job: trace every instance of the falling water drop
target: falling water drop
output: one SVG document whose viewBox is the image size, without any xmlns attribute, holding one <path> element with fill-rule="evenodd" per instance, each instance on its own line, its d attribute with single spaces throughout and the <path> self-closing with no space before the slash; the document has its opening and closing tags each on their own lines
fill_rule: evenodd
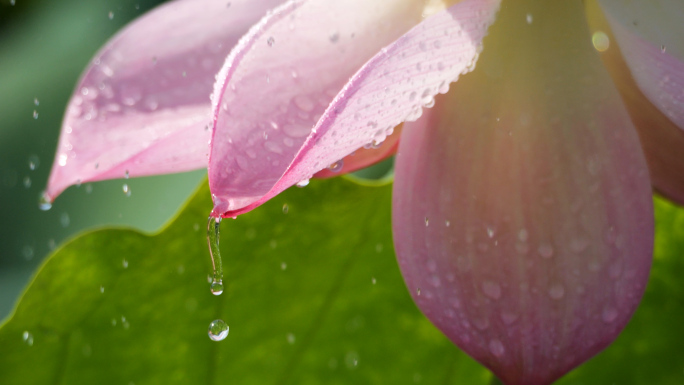
<svg viewBox="0 0 684 385">
<path fill-rule="evenodd" d="M 214 341 L 220 341 L 226 338 L 229 332 L 229 326 L 222 320 L 218 319 L 211 322 L 208 329 L 208 334 L 210 339 Z"/>
<path fill-rule="evenodd" d="M 223 291 L 223 284 L 222 280 L 223 278 L 222 263 L 219 246 L 221 217 L 214 218 L 211 215 L 208 220 L 207 231 L 207 240 L 213 268 L 213 274 L 211 286 L 211 292 L 215 295 L 220 295 Z"/>
</svg>

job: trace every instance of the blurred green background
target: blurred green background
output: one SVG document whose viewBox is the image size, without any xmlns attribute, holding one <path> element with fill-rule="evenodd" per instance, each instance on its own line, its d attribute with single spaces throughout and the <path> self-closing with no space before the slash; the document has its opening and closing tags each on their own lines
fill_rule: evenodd
<svg viewBox="0 0 684 385">
<path fill-rule="evenodd" d="M 122 191 L 123 181 L 119 180 L 89 184 L 70 188 L 58 198 L 49 212 L 38 210 L 37 200 L 46 183 L 53 159 L 64 111 L 69 97 L 81 73 L 100 46 L 129 21 L 162 2 L 157 0 L 0 0 L 0 320 L 6 317 L 33 272 L 50 250 L 83 229 L 106 225 L 130 225 L 146 231 L 158 229 L 176 211 L 205 175 L 204 171 L 166 176 L 127 180 L 132 193 L 128 198 Z"/>
</svg>

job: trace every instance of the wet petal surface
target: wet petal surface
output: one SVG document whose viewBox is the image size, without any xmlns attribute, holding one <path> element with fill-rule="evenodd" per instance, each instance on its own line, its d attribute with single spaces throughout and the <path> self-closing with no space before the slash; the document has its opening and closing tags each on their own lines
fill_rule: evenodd
<svg viewBox="0 0 684 385">
<path fill-rule="evenodd" d="M 477 56 L 479 44 L 498 5 L 498 1 L 468 0 L 431 17 L 401 36 L 414 23 L 415 5 L 366 3 L 359 0 L 325 4 L 324 11 L 318 2 L 291 3 L 281 8 L 252 31 L 252 35 L 227 63 L 221 75 L 227 79 L 226 84 L 217 87 L 215 103 L 215 126 L 209 170 L 210 184 L 215 201 L 214 215 L 233 216 L 250 210 L 294 184 L 306 179 L 366 144 L 384 141 L 389 131 L 404 121 L 418 119 L 424 105 L 432 106 L 434 94 L 447 91 L 449 83 L 468 70 Z M 381 50 L 383 46 L 398 38 L 396 42 Z"/>
<path fill-rule="evenodd" d="M 185 171 L 206 166 L 210 131 L 210 96 L 215 76 L 230 50 L 242 35 L 271 8 L 280 4 L 281 0 L 240 0 L 228 2 L 213 0 L 183 0 L 163 5 L 140 18 L 121 31 L 96 55 L 79 82 L 67 108 L 57 151 L 47 190 L 48 198 L 53 199 L 69 185 L 89 181 L 146 175 Z"/>
<path fill-rule="evenodd" d="M 474 72 L 462 77 L 422 120 L 404 127 L 397 158 L 393 200 L 393 233 L 400 267 L 413 298 L 428 318 L 462 349 L 489 368 L 507 385 L 547 385 L 607 346 L 618 335 L 637 307 L 647 282 L 653 242 L 653 216 L 648 172 L 634 127 L 596 52 L 591 45 L 581 2 L 524 1 L 502 9 L 484 42 L 484 50 Z"/>
</svg>

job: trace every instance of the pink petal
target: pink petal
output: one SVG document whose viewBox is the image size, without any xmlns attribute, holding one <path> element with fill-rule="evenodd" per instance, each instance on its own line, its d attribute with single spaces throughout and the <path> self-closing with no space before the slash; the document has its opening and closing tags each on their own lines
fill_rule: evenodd
<svg viewBox="0 0 684 385">
<path fill-rule="evenodd" d="M 392 134 L 388 136 L 384 141 L 376 146 L 371 145 L 367 148 L 362 148 L 346 156 L 343 160 L 332 165 L 328 168 L 322 170 L 316 173 L 313 177 L 320 178 L 329 178 L 356 171 L 365 168 L 381 161 L 395 154 L 398 148 L 400 135 L 402 126 L 397 126 Z"/>
<path fill-rule="evenodd" d="M 625 6 L 622 1 L 601 1 L 607 13 L 607 18 L 634 79 L 641 90 L 654 105 L 680 128 L 684 130 L 684 2 L 677 0 L 661 0 L 653 2 L 644 2 Z"/>
<path fill-rule="evenodd" d="M 46 193 L 51 201 L 71 184 L 114 178 L 122 178 L 126 173 L 137 176 L 184 171 L 206 166 L 210 131 L 210 95 L 215 76 L 229 51 L 252 24 L 265 14 L 268 9 L 279 4 L 282 0 L 238 0 L 229 2 L 216 0 L 186 0 L 172 2 L 159 7 L 134 22 L 119 33 L 98 52 L 79 82 L 68 106 L 56 155 Z"/>
<path fill-rule="evenodd" d="M 227 81 L 215 89 L 215 130 L 209 167 L 209 178 L 215 205 L 213 215 L 233 216 L 250 210 L 294 184 L 306 179 L 366 144 L 384 141 L 387 131 L 406 120 L 416 120 L 420 115 L 424 104 L 430 105 L 434 94 L 448 90 L 448 84 L 470 68 L 477 56 L 478 46 L 498 6 L 498 0 L 468 0 L 429 18 L 400 37 L 416 20 L 414 15 L 423 2 L 368 2 L 364 0 L 350 0 L 327 3 L 323 7 L 314 1 L 289 3 L 261 22 L 231 55 L 220 75 Z M 379 49 L 399 37 L 399 39 L 372 57 Z"/>
<path fill-rule="evenodd" d="M 581 2 L 528 2 L 503 8 L 491 29 L 475 71 L 463 77 L 422 120 L 405 126 L 397 155 L 393 200 L 393 234 L 400 267 L 414 300 L 430 320 L 467 353 L 491 369 L 507 385 L 547 385 L 610 344 L 626 324 L 639 303 L 648 278 L 653 242 L 653 216 L 648 172 L 636 132 L 618 94 L 590 43 Z"/>
<path fill-rule="evenodd" d="M 648 99 L 637 86 L 617 44 L 611 44 L 609 49 L 601 53 L 601 58 L 609 71 L 621 95 L 640 137 L 641 145 L 648 163 L 652 185 L 657 191 L 680 204 L 684 204 L 684 138 L 684 131 L 678 127 L 655 106 Z M 600 31 L 606 34 L 612 42 L 616 41 L 610 27 L 599 6 L 590 2 L 587 11 L 592 32 Z"/>
</svg>

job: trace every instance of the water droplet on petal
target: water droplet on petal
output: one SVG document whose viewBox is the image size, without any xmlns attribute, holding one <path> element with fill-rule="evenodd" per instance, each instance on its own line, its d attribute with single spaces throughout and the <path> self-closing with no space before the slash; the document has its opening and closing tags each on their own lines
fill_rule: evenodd
<svg viewBox="0 0 684 385">
<path fill-rule="evenodd" d="M 340 160 L 339 160 L 327 167 L 332 172 L 336 173 L 341 171 L 343 167 L 344 163 L 342 159 Z"/>
<path fill-rule="evenodd" d="M 550 287 L 549 291 L 549 295 L 552 299 L 556 300 L 560 300 L 564 297 L 565 291 L 564 287 L 560 284 L 555 284 Z"/>
<path fill-rule="evenodd" d="M 305 187 L 309 184 L 310 180 L 308 179 L 304 179 L 295 184 L 297 185 L 296 186 L 301 188 Z"/>
<path fill-rule="evenodd" d="M 267 43 L 269 46 L 273 46 L 275 42 L 275 41 L 274 37 L 270 37 L 267 39 Z"/>
<path fill-rule="evenodd" d="M 611 323 L 617 318 L 618 314 L 617 310 L 615 308 L 611 307 L 605 307 L 602 313 L 602 318 L 605 323 Z"/>
<path fill-rule="evenodd" d="M 499 284 L 495 282 L 491 281 L 484 281 L 482 284 L 482 289 L 485 295 L 493 299 L 498 300 L 501 296 L 501 288 Z"/>
<path fill-rule="evenodd" d="M 497 357 L 501 357 L 504 353 L 505 349 L 502 343 L 498 339 L 494 339 L 489 342 L 489 349 L 492 354 Z"/>
<path fill-rule="evenodd" d="M 224 340 L 227 336 L 229 332 L 229 326 L 222 320 L 218 319 L 211 322 L 208 329 L 208 334 L 210 339 L 214 341 L 219 341 Z"/>
</svg>

